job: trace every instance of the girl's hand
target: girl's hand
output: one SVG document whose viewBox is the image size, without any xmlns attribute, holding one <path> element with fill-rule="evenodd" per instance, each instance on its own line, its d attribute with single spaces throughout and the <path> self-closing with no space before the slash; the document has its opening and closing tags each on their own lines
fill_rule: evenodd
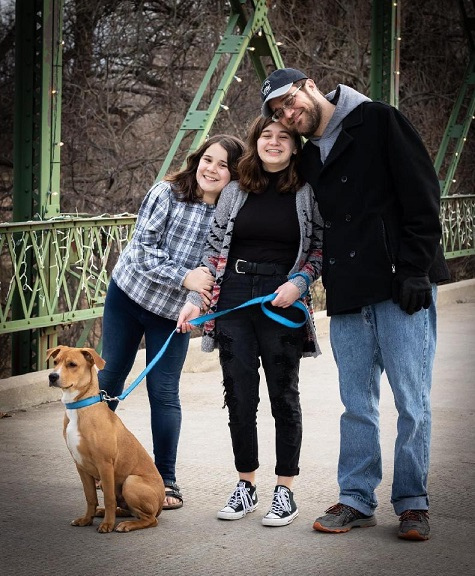
<svg viewBox="0 0 475 576">
<path fill-rule="evenodd" d="M 204 290 L 211 290 L 213 286 L 214 282 L 214 277 L 211 273 L 207 267 L 202 266 L 192 270 L 187 274 L 183 282 L 183 286 L 187 289 L 191 291 L 201 292 Z"/>
<path fill-rule="evenodd" d="M 207 311 L 211 302 L 212 294 L 212 292 L 207 290 L 203 290 L 200 294 L 202 303 L 202 309 L 203 311 Z"/>
<path fill-rule="evenodd" d="M 188 322 L 191 320 L 197 318 L 200 314 L 200 307 L 196 306 L 189 302 L 186 302 L 181 311 L 178 318 L 176 331 L 184 333 L 191 331 L 193 326 Z"/>
<path fill-rule="evenodd" d="M 286 282 L 279 287 L 274 291 L 278 294 L 271 302 L 272 305 L 278 307 L 286 308 L 290 306 L 298 299 L 300 295 L 300 291 L 292 282 Z"/>
</svg>

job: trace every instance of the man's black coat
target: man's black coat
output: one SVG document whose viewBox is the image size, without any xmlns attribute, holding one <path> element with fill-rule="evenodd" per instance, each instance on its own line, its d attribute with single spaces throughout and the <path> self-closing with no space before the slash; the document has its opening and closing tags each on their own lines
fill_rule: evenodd
<svg viewBox="0 0 475 576">
<path fill-rule="evenodd" d="M 363 102 L 342 121 L 342 130 L 322 167 L 319 148 L 309 141 L 304 146 L 301 168 L 306 179 L 312 185 L 324 222 L 322 279 L 326 292 L 328 315 L 354 311 L 361 307 L 391 298 L 393 281 L 396 271 L 403 270 L 409 276 L 429 276 L 432 283 L 449 279 L 448 269 L 440 246 L 441 228 L 439 219 L 440 199 L 440 186 L 430 157 L 419 135 L 407 119 L 395 108 L 379 102 Z"/>
</svg>

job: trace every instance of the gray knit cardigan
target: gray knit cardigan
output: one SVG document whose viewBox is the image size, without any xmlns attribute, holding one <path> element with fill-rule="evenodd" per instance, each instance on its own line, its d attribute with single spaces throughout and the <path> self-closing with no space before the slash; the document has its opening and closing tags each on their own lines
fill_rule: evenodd
<svg viewBox="0 0 475 576">
<path fill-rule="evenodd" d="M 300 243 L 297 258 L 289 273 L 289 277 L 296 273 L 299 275 L 289 280 L 299 288 L 302 300 L 309 313 L 306 325 L 306 336 L 303 352 L 304 357 L 317 356 L 321 353 L 317 340 L 315 325 L 313 319 L 313 309 L 311 295 L 308 288 L 320 276 L 322 263 L 323 221 L 310 186 L 306 184 L 296 192 L 296 207 L 300 230 Z M 247 198 L 248 193 L 241 190 L 237 181 L 232 181 L 222 191 L 208 236 L 203 257 L 202 264 L 208 267 L 215 277 L 209 312 L 216 312 L 220 291 L 221 279 L 225 271 L 236 217 Z M 201 349 L 206 352 L 212 352 L 216 347 L 215 320 L 209 320 L 204 323 Z M 188 301 L 201 308 L 201 298 L 198 292 L 190 291 L 187 297 Z M 272 213 L 266 216 L 272 219 Z"/>
</svg>

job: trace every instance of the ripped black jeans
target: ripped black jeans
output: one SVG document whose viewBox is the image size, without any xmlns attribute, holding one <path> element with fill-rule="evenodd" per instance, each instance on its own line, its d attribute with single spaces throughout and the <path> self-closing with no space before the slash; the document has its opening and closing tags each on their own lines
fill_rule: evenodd
<svg viewBox="0 0 475 576">
<path fill-rule="evenodd" d="M 236 468 L 238 472 L 251 472 L 259 468 L 257 429 L 257 415 L 259 400 L 259 370 L 262 360 L 276 433 L 276 458 L 275 475 L 294 476 L 299 474 L 299 460 L 302 438 L 302 418 L 298 386 L 300 360 L 302 356 L 305 328 L 289 328 L 267 317 L 258 304 L 224 315 L 216 320 L 216 330 L 220 359 L 223 375 L 225 400 L 229 413 L 229 424 Z M 224 274 L 217 310 L 233 308 L 252 298 L 273 293 L 276 288 L 287 281 L 286 275 L 271 276 L 240 274 L 230 270 Z M 294 308 L 276 308 L 268 303 L 270 309 L 295 322 L 302 321 L 302 313 Z"/>
</svg>

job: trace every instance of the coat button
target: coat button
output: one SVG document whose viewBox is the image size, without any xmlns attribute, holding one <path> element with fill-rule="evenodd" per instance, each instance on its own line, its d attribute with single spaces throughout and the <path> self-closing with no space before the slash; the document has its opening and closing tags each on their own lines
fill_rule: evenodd
<svg viewBox="0 0 475 576">
<path fill-rule="evenodd" d="M 342 176 L 341 178 L 341 182 L 344 183 L 346 183 L 348 179 L 347 176 Z"/>
<path fill-rule="evenodd" d="M 352 218 L 351 214 L 346 214 L 345 217 L 346 222 L 350 222 Z"/>
<path fill-rule="evenodd" d="M 330 258 L 329 260 L 329 264 L 331 265 L 335 264 L 336 261 L 335 258 Z"/>
<path fill-rule="evenodd" d="M 355 257 L 356 253 L 355 251 L 351 251 L 349 255 L 350 255 L 351 258 Z"/>
<path fill-rule="evenodd" d="M 325 221 L 325 228 L 330 228 L 331 226 L 331 222 L 329 221 Z"/>
</svg>

